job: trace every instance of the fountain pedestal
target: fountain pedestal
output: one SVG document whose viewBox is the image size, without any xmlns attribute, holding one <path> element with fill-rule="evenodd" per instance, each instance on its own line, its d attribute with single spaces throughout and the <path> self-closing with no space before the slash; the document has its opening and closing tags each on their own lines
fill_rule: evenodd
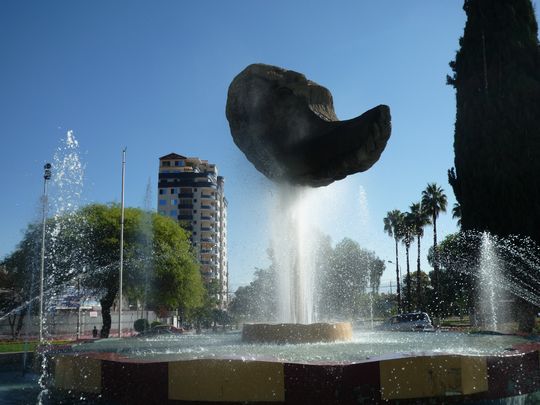
<svg viewBox="0 0 540 405">
<path fill-rule="evenodd" d="M 242 334 L 242 341 L 249 343 L 265 343 L 286 344 L 349 341 L 352 339 L 352 325 L 348 322 L 342 322 L 340 323 L 324 323 L 302 324 L 287 323 L 275 324 L 244 324 Z"/>
</svg>

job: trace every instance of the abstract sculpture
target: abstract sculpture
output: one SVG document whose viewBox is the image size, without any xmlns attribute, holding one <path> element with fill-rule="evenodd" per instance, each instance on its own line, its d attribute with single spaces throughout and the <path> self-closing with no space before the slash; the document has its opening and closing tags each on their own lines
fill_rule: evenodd
<svg viewBox="0 0 540 405">
<path fill-rule="evenodd" d="M 367 170 L 378 160 L 390 136 L 391 128 L 389 106 L 380 105 L 351 120 L 339 121 L 334 111 L 332 97 L 329 90 L 307 79 L 303 74 L 264 64 L 252 64 L 235 77 L 229 88 L 226 109 L 226 114 L 234 141 L 259 171 L 274 181 L 316 187 L 327 185 L 350 174 Z"/>
</svg>

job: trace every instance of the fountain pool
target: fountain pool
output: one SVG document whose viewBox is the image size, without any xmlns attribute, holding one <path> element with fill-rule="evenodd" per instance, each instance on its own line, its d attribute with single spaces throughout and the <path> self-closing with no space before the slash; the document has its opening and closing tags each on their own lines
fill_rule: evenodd
<svg viewBox="0 0 540 405">
<path fill-rule="evenodd" d="M 356 330 L 350 342 L 299 344 L 249 344 L 242 341 L 240 332 L 194 335 L 173 335 L 139 338 L 109 339 L 73 345 L 68 352 L 52 354 L 53 392 L 90 398 L 115 400 L 119 403 L 242 403 L 333 404 L 424 403 L 519 404 L 534 403 L 540 390 L 540 344 L 517 336 L 494 334 L 472 334 L 453 332 L 389 332 Z"/>
<path fill-rule="evenodd" d="M 72 349 L 74 353 L 80 354 L 92 352 L 115 353 L 127 358 L 149 360 L 188 360 L 210 358 L 237 358 L 249 360 L 266 359 L 294 362 L 342 362 L 351 363 L 397 353 L 407 355 L 423 353 L 440 353 L 470 355 L 493 355 L 509 352 L 505 349 L 528 342 L 521 337 L 510 335 L 492 335 L 445 332 L 397 332 L 375 331 L 355 331 L 352 340 L 348 342 L 316 343 L 310 344 L 251 344 L 242 342 L 240 331 L 221 334 L 183 335 L 161 335 L 151 338 L 134 338 L 122 339 L 112 338 L 74 345 Z"/>
</svg>

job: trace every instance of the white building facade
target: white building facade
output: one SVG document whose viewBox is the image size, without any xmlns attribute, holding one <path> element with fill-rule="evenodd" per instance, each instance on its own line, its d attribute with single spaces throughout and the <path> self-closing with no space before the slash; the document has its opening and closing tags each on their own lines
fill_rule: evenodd
<svg viewBox="0 0 540 405">
<path fill-rule="evenodd" d="M 179 222 L 183 228 L 190 232 L 192 244 L 198 260 L 203 278 L 207 284 L 215 280 L 218 285 L 218 300 L 220 308 L 226 308 L 228 301 L 228 269 L 227 246 L 227 201 L 224 195 L 224 178 L 218 175 L 218 170 L 216 165 L 195 157 L 187 157 L 172 153 L 159 158 L 158 193 L 158 213 L 173 218 Z"/>
</svg>

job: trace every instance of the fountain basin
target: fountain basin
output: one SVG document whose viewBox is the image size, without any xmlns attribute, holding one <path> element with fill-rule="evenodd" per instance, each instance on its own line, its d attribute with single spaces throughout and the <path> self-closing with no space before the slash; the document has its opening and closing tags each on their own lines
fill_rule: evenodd
<svg viewBox="0 0 540 405">
<path fill-rule="evenodd" d="M 242 341 L 249 343 L 265 343 L 288 344 L 308 343 L 350 341 L 353 335 L 352 330 L 352 325 L 348 322 L 342 322 L 340 323 L 324 323 L 302 324 L 283 323 L 279 324 L 244 324 L 242 334 Z"/>
<path fill-rule="evenodd" d="M 184 336 L 172 339 L 117 339 L 74 347 L 73 352 L 54 355 L 53 385 L 56 392 L 88 395 L 124 403 L 258 403 L 309 404 L 402 403 L 406 401 L 440 403 L 483 403 L 487 400 L 523 396 L 540 391 L 540 343 L 509 336 L 473 336 L 456 333 L 409 333 L 388 332 L 355 334 L 352 342 L 284 345 L 269 344 L 257 345 L 242 343 L 239 335 L 205 336 Z M 388 350 L 396 350 L 389 342 L 403 339 L 401 353 L 377 351 L 377 342 L 384 340 Z M 369 357 L 364 353 L 354 356 L 370 336 L 377 356 Z M 447 342 L 447 353 L 435 346 Z M 466 350 L 474 341 L 478 346 Z M 417 350 L 421 346 L 426 346 L 426 351 Z"/>
</svg>

